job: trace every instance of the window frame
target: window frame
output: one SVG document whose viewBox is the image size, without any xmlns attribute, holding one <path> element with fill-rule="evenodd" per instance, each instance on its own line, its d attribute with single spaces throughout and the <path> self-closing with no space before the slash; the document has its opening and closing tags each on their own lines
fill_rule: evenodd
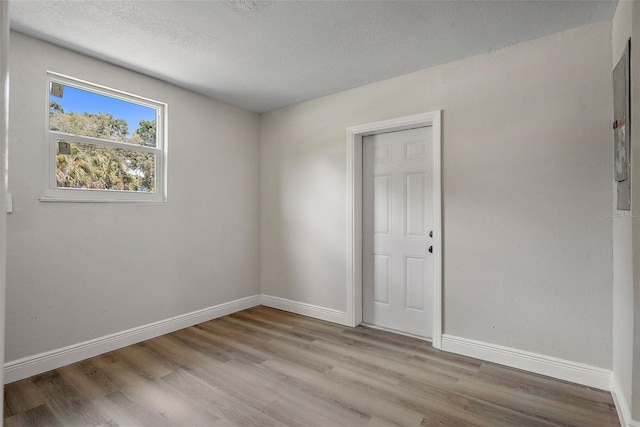
<svg viewBox="0 0 640 427">
<path fill-rule="evenodd" d="M 167 200 L 167 181 L 166 177 L 167 161 L 167 104 L 147 98 L 47 70 L 46 77 L 46 112 L 45 129 L 46 133 L 45 182 L 44 196 L 39 201 L 80 202 L 163 202 Z M 57 131 L 50 130 L 50 88 L 52 83 L 58 83 L 93 93 L 155 109 L 156 113 L 156 147 L 147 146 L 78 135 Z M 86 189 L 58 187 L 56 179 L 57 161 L 57 141 L 61 139 L 72 143 L 93 144 L 104 147 L 119 148 L 141 152 L 149 152 L 155 154 L 155 193 L 146 192 L 102 189 Z"/>
</svg>

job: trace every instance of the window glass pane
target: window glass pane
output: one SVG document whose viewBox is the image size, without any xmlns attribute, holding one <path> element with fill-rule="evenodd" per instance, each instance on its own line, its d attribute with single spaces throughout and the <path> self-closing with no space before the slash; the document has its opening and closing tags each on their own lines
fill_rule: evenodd
<svg viewBox="0 0 640 427">
<path fill-rule="evenodd" d="M 50 130 L 58 131 L 76 135 L 92 137 L 154 147 L 156 146 L 156 109 L 138 104 L 87 91 L 53 81 L 50 84 L 49 109 L 49 122 Z"/>
<path fill-rule="evenodd" d="M 153 153 L 142 152 L 134 150 L 108 147 L 92 144 L 87 144 L 70 141 L 57 140 L 56 179 L 57 187 L 64 188 L 108 190 L 142 192 L 155 193 L 155 157 Z"/>
</svg>

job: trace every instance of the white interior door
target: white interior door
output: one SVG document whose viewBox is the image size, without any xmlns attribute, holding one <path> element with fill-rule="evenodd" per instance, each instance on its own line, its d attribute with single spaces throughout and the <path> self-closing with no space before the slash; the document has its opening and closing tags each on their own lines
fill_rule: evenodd
<svg viewBox="0 0 640 427">
<path fill-rule="evenodd" d="M 416 128 L 363 137 L 363 321 L 369 324 L 431 339 L 433 328 L 433 257 L 429 249 L 434 244 L 430 233 L 433 229 L 434 195 L 433 144 L 430 127 Z"/>
</svg>

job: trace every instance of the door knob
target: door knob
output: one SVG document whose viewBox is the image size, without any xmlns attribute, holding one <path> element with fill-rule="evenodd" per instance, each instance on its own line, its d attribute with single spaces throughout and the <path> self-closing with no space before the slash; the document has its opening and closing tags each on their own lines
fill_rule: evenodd
<svg viewBox="0 0 640 427">
<path fill-rule="evenodd" d="M 432 239 L 433 235 L 433 231 L 430 231 L 429 233 L 429 237 L 431 237 Z"/>
<path fill-rule="evenodd" d="M 432 253 L 433 251 L 433 246 L 430 246 L 428 249 L 429 253 Z"/>
</svg>

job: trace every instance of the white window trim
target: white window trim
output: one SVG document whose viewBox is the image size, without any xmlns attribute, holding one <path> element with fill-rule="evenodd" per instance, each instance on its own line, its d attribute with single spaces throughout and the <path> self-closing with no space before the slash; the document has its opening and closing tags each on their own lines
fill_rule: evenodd
<svg viewBox="0 0 640 427">
<path fill-rule="evenodd" d="M 44 196 L 39 200 L 45 202 L 162 202 L 167 200 L 167 181 L 166 177 L 167 161 L 167 104 L 157 101 L 53 72 L 47 70 L 45 113 L 45 138 L 46 150 L 45 163 Z M 91 92 L 153 108 L 158 111 L 156 125 L 156 147 L 150 147 L 64 133 L 50 130 L 49 113 L 50 86 L 51 82 L 56 82 Z M 155 153 L 156 158 L 155 167 L 155 193 L 112 190 L 62 188 L 57 187 L 55 174 L 56 170 L 56 143 L 58 139 L 118 148 L 122 148 Z"/>
</svg>

